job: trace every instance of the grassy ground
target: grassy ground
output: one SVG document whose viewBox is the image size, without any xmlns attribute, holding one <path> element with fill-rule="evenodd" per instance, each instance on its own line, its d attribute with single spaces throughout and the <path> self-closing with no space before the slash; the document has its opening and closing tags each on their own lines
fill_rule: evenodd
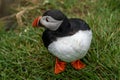
<svg viewBox="0 0 120 80">
<path fill-rule="evenodd" d="M 61 80 L 59 79 L 66 80 L 120 80 L 120 17 L 120 1 L 118 0 L 63 0 L 57 0 L 45 0 L 49 2 L 42 2 L 39 8 L 35 10 L 31 11 L 24 17 L 24 21 L 26 25 L 14 31 L 10 30 L 12 31 L 7 32 L 3 31 L 1 27 L 0 32 L 0 80 Z M 68 63 L 67 67 L 66 71 L 60 74 L 56 75 L 53 73 L 54 67 L 55 57 L 50 54 L 43 45 L 41 38 L 41 35 L 43 31 L 43 29 L 33 29 L 31 25 L 32 20 L 43 12 L 48 9 L 55 9 L 53 8 L 62 10 L 68 17 L 75 17 L 84 19 L 90 26 L 93 32 L 93 38 L 91 48 L 90 48 L 88 53 L 84 59 L 83 57 L 83 61 L 86 63 L 87 67 L 79 71 L 74 70 Z"/>
</svg>

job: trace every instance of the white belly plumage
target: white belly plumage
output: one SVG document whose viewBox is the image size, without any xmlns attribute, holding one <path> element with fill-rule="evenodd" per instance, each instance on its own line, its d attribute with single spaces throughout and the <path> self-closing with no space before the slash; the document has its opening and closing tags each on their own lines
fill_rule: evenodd
<svg viewBox="0 0 120 80">
<path fill-rule="evenodd" d="M 81 30 L 76 33 L 74 35 L 65 37 L 57 38 L 57 40 L 53 42 L 48 46 L 48 50 L 54 55 L 60 59 L 67 62 L 70 62 L 83 58 L 86 54 L 90 46 L 92 37 L 92 32 L 90 30 L 82 31 Z"/>
</svg>

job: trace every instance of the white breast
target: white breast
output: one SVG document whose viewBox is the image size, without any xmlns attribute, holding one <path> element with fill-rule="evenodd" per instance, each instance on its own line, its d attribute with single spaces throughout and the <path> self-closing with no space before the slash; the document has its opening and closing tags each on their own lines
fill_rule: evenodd
<svg viewBox="0 0 120 80">
<path fill-rule="evenodd" d="M 53 42 L 48 46 L 48 50 L 54 55 L 60 59 L 67 62 L 70 62 L 83 58 L 86 54 L 90 46 L 92 37 L 92 32 L 88 30 L 86 31 L 81 31 L 81 30 L 75 34 L 74 35 L 60 38 L 56 39 L 58 40 Z"/>
</svg>

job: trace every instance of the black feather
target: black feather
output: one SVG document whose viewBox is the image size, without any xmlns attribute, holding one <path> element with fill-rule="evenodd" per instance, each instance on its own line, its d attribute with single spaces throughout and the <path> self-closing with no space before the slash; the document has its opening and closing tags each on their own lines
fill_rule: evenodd
<svg viewBox="0 0 120 80">
<path fill-rule="evenodd" d="M 43 15 L 44 16 L 50 16 L 55 19 L 58 20 L 62 20 L 66 17 L 65 16 L 60 10 L 50 10 L 46 11 Z"/>
</svg>

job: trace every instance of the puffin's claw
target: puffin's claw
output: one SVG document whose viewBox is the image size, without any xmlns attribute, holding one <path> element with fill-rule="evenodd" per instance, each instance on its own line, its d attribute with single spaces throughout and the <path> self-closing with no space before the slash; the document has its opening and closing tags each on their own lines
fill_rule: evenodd
<svg viewBox="0 0 120 80">
<path fill-rule="evenodd" d="M 79 60 L 77 60 L 72 62 L 71 61 L 71 65 L 77 70 L 81 70 L 79 69 L 85 68 L 85 64 Z"/>
<path fill-rule="evenodd" d="M 66 62 L 60 61 L 59 62 L 58 58 L 56 58 L 55 69 L 54 73 L 57 74 L 58 74 L 64 71 L 66 66 Z"/>
</svg>

